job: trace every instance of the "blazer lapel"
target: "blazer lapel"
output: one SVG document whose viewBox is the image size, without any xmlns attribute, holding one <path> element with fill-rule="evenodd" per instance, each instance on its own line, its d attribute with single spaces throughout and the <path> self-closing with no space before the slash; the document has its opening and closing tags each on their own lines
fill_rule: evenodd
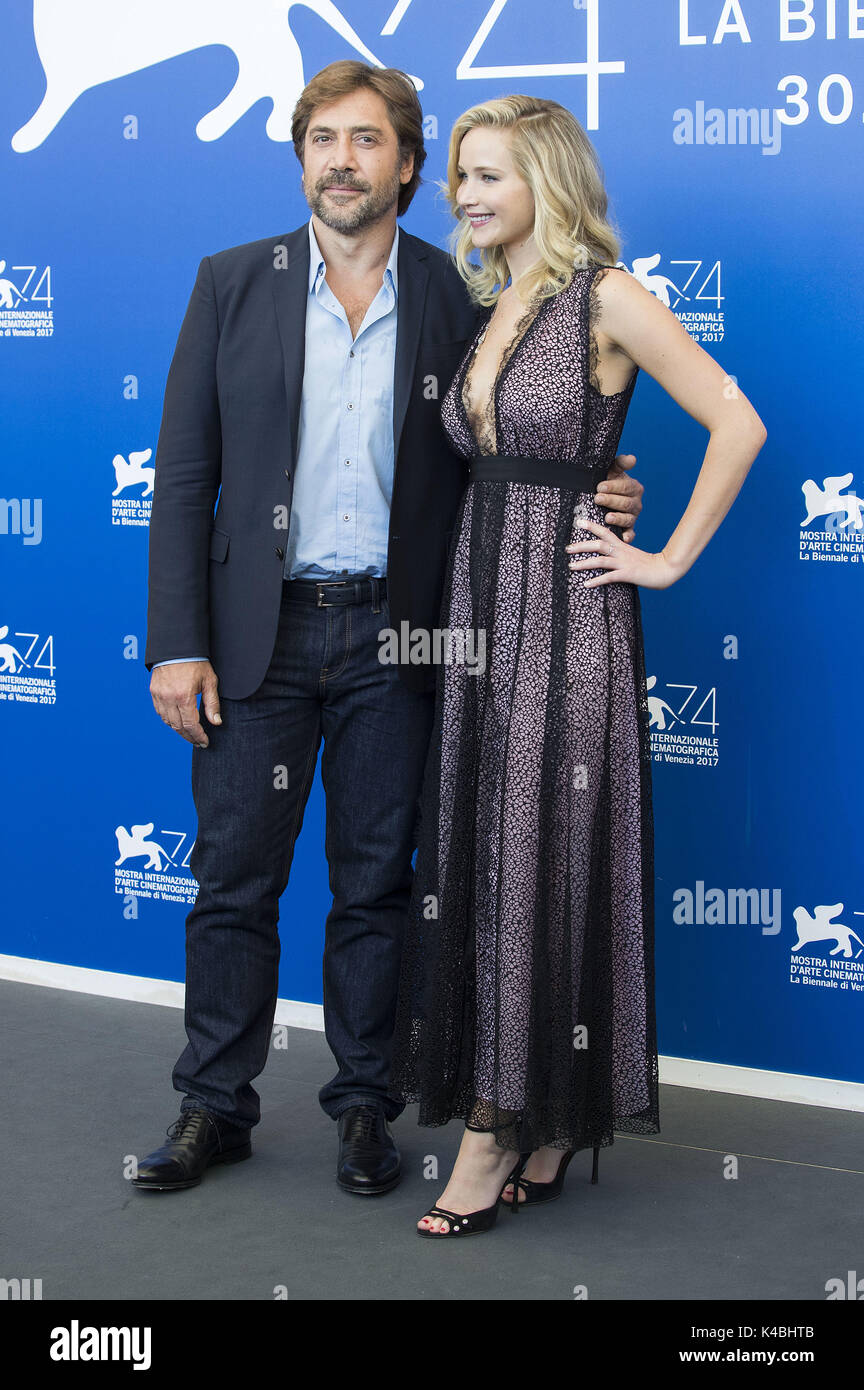
<svg viewBox="0 0 864 1390">
<path fill-rule="evenodd" d="M 397 333 L 394 378 L 394 398 L 393 421 L 394 459 L 398 459 L 400 441 L 414 374 L 430 273 L 424 264 L 425 254 L 422 243 L 400 229 L 398 256 L 398 276 Z"/>
<path fill-rule="evenodd" d="M 279 336 L 282 352 L 288 423 L 288 441 L 291 460 L 295 465 L 305 359 L 305 327 L 310 253 L 307 223 L 300 228 L 283 236 L 277 245 L 286 248 L 279 254 L 274 248 L 273 291 Z"/>
</svg>

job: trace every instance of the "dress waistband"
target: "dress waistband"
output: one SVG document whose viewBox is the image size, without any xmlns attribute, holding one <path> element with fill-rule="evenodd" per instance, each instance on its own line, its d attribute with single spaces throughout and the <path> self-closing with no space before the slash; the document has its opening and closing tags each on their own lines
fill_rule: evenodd
<svg viewBox="0 0 864 1390">
<path fill-rule="evenodd" d="M 598 483 L 608 470 L 611 461 L 603 456 L 582 454 L 576 462 L 503 455 L 477 455 L 470 459 L 470 480 L 499 480 L 530 483 L 583 492 L 594 492 Z"/>
</svg>

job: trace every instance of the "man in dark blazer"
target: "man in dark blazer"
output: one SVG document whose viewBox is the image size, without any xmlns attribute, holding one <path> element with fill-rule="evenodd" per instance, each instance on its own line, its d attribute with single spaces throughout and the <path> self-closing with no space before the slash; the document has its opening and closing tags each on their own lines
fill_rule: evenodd
<svg viewBox="0 0 864 1390">
<path fill-rule="evenodd" d="M 445 562 L 467 466 L 447 445 L 439 405 L 476 325 L 476 310 L 446 253 L 397 227 L 418 186 L 423 161 L 422 112 L 413 86 L 403 73 L 348 61 L 332 64 L 308 83 L 295 109 L 293 135 L 312 218 L 293 232 L 203 257 L 170 367 L 156 457 L 150 545 L 147 663 L 155 709 L 192 747 L 192 784 L 199 829 L 189 864 L 200 888 L 187 920 L 186 1045 L 171 1078 L 184 1100 L 168 1141 L 138 1164 L 136 1186 L 158 1191 L 194 1186 L 210 1165 L 246 1159 L 261 1107 L 252 1083 L 266 1063 L 278 993 L 278 901 L 286 886 L 321 741 L 332 908 L 326 921 L 323 1022 L 339 1071 L 319 1092 L 320 1105 L 338 1124 L 337 1182 L 348 1192 L 375 1194 L 399 1182 L 399 1156 L 388 1123 L 404 1108 L 386 1096 L 403 927 L 410 891 L 419 795 L 434 706 L 435 666 L 412 663 L 403 647 L 398 665 L 379 660 L 380 630 L 430 631 L 438 626 Z M 641 484 L 626 476 L 622 457 L 601 497 L 609 523 L 631 528 L 641 507 Z"/>
</svg>

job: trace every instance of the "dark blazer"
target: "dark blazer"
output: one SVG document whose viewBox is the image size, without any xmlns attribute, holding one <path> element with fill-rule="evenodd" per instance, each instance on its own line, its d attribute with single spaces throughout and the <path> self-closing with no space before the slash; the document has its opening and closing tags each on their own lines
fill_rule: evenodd
<svg viewBox="0 0 864 1390">
<path fill-rule="evenodd" d="M 155 485 L 150 522 L 148 624 L 145 666 L 173 658 L 208 656 L 216 672 L 221 695 L 238 700 L 252 694 L 262 683 L 273 653 L 280 610 L 284 554 L 291 508 L 304 363 L 309 261 L 308 222 L 292 233 L 227 249 L 202 259 L 168 374 L 155 463 Z M 450 449 L 440 422 L 439 406 L 476 324 L 477 313 L 452 262 L 443 251 L 400 229 L 393 423 L 395 464 L 388 544 L 387 578 L 391 626 L 429 629 L 438 626 L 444 570 L 457 506 L 468 480 L 466 463 Z M 398 669 L 407 686 L 418 691 L 434 689 L 435 667 L 405 663 Z"/>
</svg>

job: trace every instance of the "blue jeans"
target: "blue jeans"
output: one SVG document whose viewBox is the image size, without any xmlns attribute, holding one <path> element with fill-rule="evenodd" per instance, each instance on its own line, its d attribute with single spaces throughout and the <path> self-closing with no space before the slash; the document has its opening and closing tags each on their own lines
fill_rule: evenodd
<svg viewBox="0 0 864 1390">
<path fill-rule="evenodd" d="M 379 662 L 378 630 L 391 626 L 388 599 L 318 608 L 291 597 L 291 585 L 285 582 L 274 654 L 264 682 L 253 695 L 243 700 L 220 699 L 221 725 L 215 726 L 199 711 L 210 746 L 192 750 L 192 787 L 199 829 L 189 863 L 200 889 L 187 921 L 185 1021 L 188 1043 L 173 1071 L 173 1087 L 184 1093 L 183 1110 L 198 1104 L 248 1128 L 260 1120 L 260 1099 L 251 1082 L 264 1069 L 272 1036 L 279 964 L 278 903 L 287 883 L 323 733 L 322 776 L 326 801 L 326 852 L 333 903 L 327 919 L 323 968 L 325 1034 L 339 1070 L 318 1094 L 323 1110 L 334 1119 L 352 1104 L 376 1103 L 391 1120 L 405 1107 L 386 1095 L 404 929 L 411 888 L 421 785 L 432 725 L 434 695 L 409 691 L 395 665 Z"/>
</svg>

